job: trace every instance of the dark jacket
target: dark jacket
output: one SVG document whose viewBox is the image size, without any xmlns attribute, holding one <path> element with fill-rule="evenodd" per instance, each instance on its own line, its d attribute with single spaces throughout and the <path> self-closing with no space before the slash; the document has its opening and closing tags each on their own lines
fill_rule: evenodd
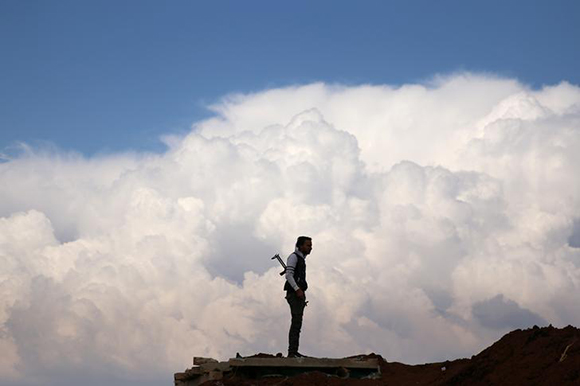
<svg viewBox="0 0 580 386">
<path fill-rule="evenodd" d="M 293 276 L 296 283 L 303 291 L 307 291 L 308 285 L 306 279 L 306 266 L 305 259 L 297 253 L 293 253 L 297 256 L 297 262 L 296 266 L 294 270 L 294 274 Z M 294 291 L 294 290 L 287 280 L 284 287 L 284 290 L 289 291 Z"/>
</svg>

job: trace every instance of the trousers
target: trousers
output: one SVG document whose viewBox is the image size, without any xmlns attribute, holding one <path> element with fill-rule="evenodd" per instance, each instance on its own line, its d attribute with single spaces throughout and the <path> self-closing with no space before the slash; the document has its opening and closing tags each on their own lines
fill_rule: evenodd
<svg viewBox="0 0 580 386">
<path fill-rule="evenodd" d="M 305 298 L 299 298 L 294 291 L 287 291 L 286 299 L 290 307 L 291 315 L 291 323 L 289 331 L 289 341 L 288 354 L 295 354 L 298 352 L 300 335 L 302 324 L 305 305 Z"/>
</svg>

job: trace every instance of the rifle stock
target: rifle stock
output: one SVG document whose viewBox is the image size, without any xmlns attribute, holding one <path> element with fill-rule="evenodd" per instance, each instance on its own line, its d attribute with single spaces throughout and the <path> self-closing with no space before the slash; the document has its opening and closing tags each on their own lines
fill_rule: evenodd
<svg viewBox="0 0 580 386">
<path fill-rule="evenodd" d="M 286 265 L 281 258 L 279 254 L 275 254 L 271 259 L 277 259 L 279 263 L 280 263 L 284 270 L 280 273 L 280 276 L 284 275 L 286 272 Z"/>
</svg>

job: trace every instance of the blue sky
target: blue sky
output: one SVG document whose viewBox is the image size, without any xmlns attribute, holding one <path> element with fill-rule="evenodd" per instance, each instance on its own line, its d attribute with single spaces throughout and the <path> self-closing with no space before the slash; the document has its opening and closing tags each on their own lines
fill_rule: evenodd
<svg viewBox="0 0 580 386">
<path fill-rule="evenodd" d="M 19 141 L 36 145 L 50 143 L 62 149 L 79 151 L 87 155 L 132 149 L 158 151 L 163 149 L 159 135 L 188 132 L 192 123 L 210 114 L 205 106 L 232 92 L 249 92 L 275 87 L 319 81 L 348 84 L 398 84 L 426 81 L 434 75 L 461 71 L 488 72 L 514 78 L 534 87 L 566 81 L 580 84 L 578 39 L 580 35 L 580 3 L 576 1 L 364 1 L 357 2 L 308 1 L 14 1 L 0 0 L 0 149 L 7 153 Z"/>
<path fill-rule="evenodd" d="M 192 355 L 227 359 L 235 353 L 282 352 L 286 348 L 288 313 L 277 265 L 269 257 L 292 252 L 297 235 L 312 235 L 315 247 L 309 262 L 309 305 L 301 351 L 317 357 L 342 357 L 375 351 L 391 361 L 421 363 L 468 357 L 484 349 L 510 330 L 544 322 L 559 327 L 580 324 L 580 172 L 580 49 L 580 1 L 316 1 L 56 1 L 0 1 L 0 384 L 78 385 L 80 379 L 94 385 L 162 384 L 190 364 Z M 177 133 L 166 152 L 160 136 Z M 223 98 L 232 93 L 246 93 L 242 98 Z M 23 141 L 34 151 L 21 151 Z"/>
</svg>

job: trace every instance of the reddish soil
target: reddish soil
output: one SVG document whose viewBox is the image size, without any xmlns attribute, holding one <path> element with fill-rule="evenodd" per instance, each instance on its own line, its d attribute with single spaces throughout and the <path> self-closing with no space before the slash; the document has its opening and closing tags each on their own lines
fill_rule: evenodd
<svg viewBox="0 0 580 386">
<path fill-rule="evenodd" d="M 256 379 L 249 379 L 238 376 L 227 377 L 219 381 L 208 381 L 203 386 L 232 386 L 236 385 L 247 386 L 291 386 L 392 385 L 444 385 L 465 386 L 502 385 L 580 385 L 580 330 L 571 326 L 559 330 L 551 326 L 542 328 L 535 326 L 530 329 L 510 332 L 491 346 L 472 358 L 421 365 L 410 365 L 394 362 L 388 362 L 378 355 L 372 354 L 366 356 L 379 358 L 381 373 L 379 379 L 345 379 L 318 372 L 310 372 L 291 377 L 279 377 Z M 259 357 L 270 357 L 270 354 L 258 354 Z"/>
</svg>

